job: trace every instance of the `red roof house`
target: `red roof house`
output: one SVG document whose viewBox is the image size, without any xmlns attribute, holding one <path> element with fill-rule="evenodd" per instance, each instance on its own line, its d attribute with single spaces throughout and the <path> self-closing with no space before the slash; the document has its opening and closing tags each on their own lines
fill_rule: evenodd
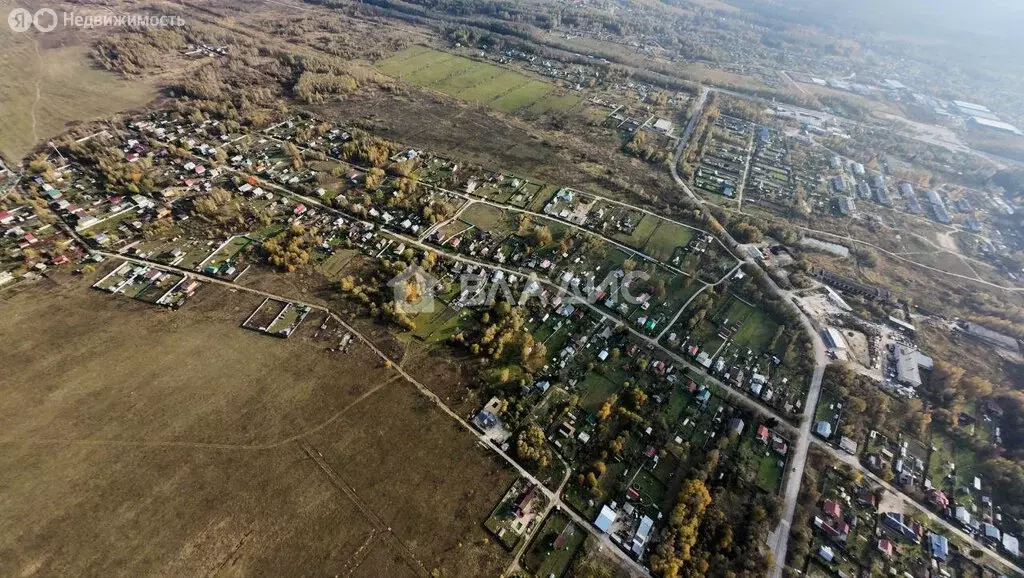
<svg viewBox="0 0 1024 578">
<path fill-rule="evenodd" d="M 831 500 L 825 500 L 823 510 L 826 514 L 835 519 L 841 519 L 842 514 L 841 507 L 838 502 Z"/>
</svg>

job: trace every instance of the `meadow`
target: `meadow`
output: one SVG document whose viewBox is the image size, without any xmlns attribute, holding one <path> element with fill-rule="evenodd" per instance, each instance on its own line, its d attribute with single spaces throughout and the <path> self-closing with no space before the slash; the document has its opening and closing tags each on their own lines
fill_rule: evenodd
<svg viewBox="0 0 1024 578">
<path fill-rule="evenodd" d="M 377 63 L 377 67 L 385 73 L 422 87 L 431 89 L 462 100 L 483 104 L 505 112 L 525 111 L 534 114 L 568 111 L 579 103 L 579 98 L 560 89 L 554 85 L 492 64 L 439 51 L 423 46 L 413 46 Z"/>
</svg>

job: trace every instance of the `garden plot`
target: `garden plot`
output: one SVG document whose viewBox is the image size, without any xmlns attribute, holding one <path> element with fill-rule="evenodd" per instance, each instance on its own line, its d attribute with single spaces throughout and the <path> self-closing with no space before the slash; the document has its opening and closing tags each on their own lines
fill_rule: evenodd
<svg viewBox="0 0 1024 578">
<path fill-rule="evenodd" d="M 288 338 L 298 327 L 310 312 L 309 308 L 303 305 L 266 298 L 250 315 L 242 324 L 244 328 L 274 336 Z"/>
<path fill-rule="evenodd" d="M 711 137 L 703 147 L 700 163 L 694 173 L 693 182 L 695 188 L 712 197 L 724 197 L 731 199 L 737 195 L 743 181 L 749 157 L 749 149 L 755 126 L 746 121 L 722 115 L 715 122 Z"/>
</svg>

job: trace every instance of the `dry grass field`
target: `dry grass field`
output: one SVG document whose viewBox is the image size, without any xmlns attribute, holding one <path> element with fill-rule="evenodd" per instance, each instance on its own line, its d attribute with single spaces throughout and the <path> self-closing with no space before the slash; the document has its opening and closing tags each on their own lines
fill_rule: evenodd
<svg viewBox="0 0 1024 578">
<path fill-rule="evenodd" d="M 84 40 L 71 33 L 57 31 L 44 35 L 33 32 L 14 34 L 4 20 L 0 34 L 0 152 L 13 162 L 21 159 L 39 143 L 59 135 L 69 122 L 105 118 L 117 112 L 145 105 L 158 95 L 153 81 L 128 81 L 93 66 Z M 0 13 L 7 15 L 6 2 L 0 2 Z"/>
<path fill-rule="evenodd" d="M 320 320 L 312 316 L 291 339 L 276 339 L 238 327 L 260 298 L 207 286 L 182 310 L 173 312 L 87 289 L 84 283 L 72 282 L 59 287 L 0 293 L 0 363 L 4 376 L 0 399 L 0 517 L 0 575 L 289 575 L 424 576 L 437 567 L 446 575 L 496 575 L 507 561 L 505 552 L 487 537 L 481 523 L 511 481 L 511 474 L 475 444 L 475 440 L 359 345 L 343 355 L 325 352 L 336 343 L 313 339 Z"/>
</svg>

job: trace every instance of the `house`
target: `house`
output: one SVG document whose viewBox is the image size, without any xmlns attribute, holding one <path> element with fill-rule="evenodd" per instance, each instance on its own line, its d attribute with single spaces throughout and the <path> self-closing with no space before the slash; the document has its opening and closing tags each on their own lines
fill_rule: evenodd
<svg viewBox="0 0 1024 578">
<path fill-rule="evenodd" d="M 732 434 L 738 436 L 742 434 L 745 424 L 743 420 L 738 418 L 733 418 L 729 423 L 729 427 Z"/>
<path fill-rule="evenodd" d="M 634 555 L 640 558 L 649 539 L 651 531 L 653 527 L 654 520 L 647 516 L 643 516 L 637 531 L 634 537 L 631 550 Z"/>
<path fill-rule="evenodd" d="M 906 525 L 902 514 L 893 512 L 887 512 L 882 515 L 882 522 L 883 526 L 893 532 L 899 537 L 907 541 L 918 543 L 920 538 L 918 534 L 913 529 Z"/>
<path fill-rule="evenodd" d="M 617 516 L 617 514 L 614 509 L 610 508 L 608 505 L 604 505 L 601 510 L 594 524 L 602 533 L 608 533 L 610 530 Z"/>
<path fill-rule="evenodd" d="M 707 369 L 711 367 L 712 361 L 711 357 L 709 356 L 707 352 L 703 351 L 696 357 L 697 364 L 698 363 Z"/>
<path fill-rule="evenodd" d="M 767 443 L 770 435 L 768 428 L 763 424 L 758 426 L 757 432 L 757 436 L 759 440 L 763 443 Z"/>
<path fill-rule="evenodd" d="M 971 517 L 967 509 L 963 506 L 957 506 L 955 510 L 955 519 L 959 522 L 964 526 L 970 526 L 971 522 Z"/>
<path fill-rule="evenodd" d="M 777 453 L 784 456 L 788 453 L 788 445 L 783 439 L 773 435 L 772 442 L 772 449 Z"/>
<path fill-rule="evenodd" d="M 861 506 L 865 506 L 873 508 L 877 508 L 877 498 L 866 486 L 859 489 L 857 497 L 858 502 Z"/>
<path fill-rule="evenodd" d="M 928 498 L 929 502 L 939 508 L 944 510 L 948 508 L 950 504 L 949 498 L 947 497 L 945 493 L 939 490 L 934 490 Z"/>
<path fill-rule="evenodd" d="M 832 436 L 832 427 L 830 422 L 824 421 L 819 421 L 815 426 L 815 433 L 822 438 L 827 439 Z"/>
<path fill-rule="evenodd" d="M 894 545 L 890 540 L 886 539 L 882 539 L 878 541 L 877 546 L 878 550 L 887 558 L 891 558 L 893 554 L 894 550 Z"/>
<path fill-rule="evenodd" d="M 711 397 L 711 390 L 703 386 L 702 385 L 702 389 L 698 392 L 697 397 L 698 402 L 704 405 L 709 401 Z"/>
<path fill-rule="evenodd" d="M 834 519 L 841 519 L 842 515 L 841 507 L 837 501 L 826 499 L 823 506 L 823 511 L 828 515 Z"/>
<path fill-rule="evenodd" d="M 841 542 L 845 542 L 848 538 L 850 530 L 850 525 L 844 521 L 840 521 L 834 524 L 822 521 L 820 525 L 821 530 L 833 540 Z"/>
<path fill-rule="evenodd" d="M 530 511 L 533 504 L 539 495 L 539 489 L 536 485 L 532 485 L 525 493 L 520 496 L 515 505 L 516 516 L 520 518 L 525 517 Z"/>
<path fill-rule="evenodd" d="M 984 537 L 986 541 L 993 545 L 1001 543 L 1001 532 L 997 527 L 990 523 L 983 523 L 983 529 Z"/>
<path fill-rule="evenodd" d="M 834 552 L 830 547 L 826 546 L 821 546 L 818 551 L 818 557 L 822 560 L 828 563 L 833 562 L 834 558 Z"/>
<path fill-rule="evenodd" d="M 932 532 L 929 536 L 929 543 L 931 554 L 933 558 L 943 562 L 947 561 L 949 557 L 949 543 L 946 537 Z"/>
</svg>

